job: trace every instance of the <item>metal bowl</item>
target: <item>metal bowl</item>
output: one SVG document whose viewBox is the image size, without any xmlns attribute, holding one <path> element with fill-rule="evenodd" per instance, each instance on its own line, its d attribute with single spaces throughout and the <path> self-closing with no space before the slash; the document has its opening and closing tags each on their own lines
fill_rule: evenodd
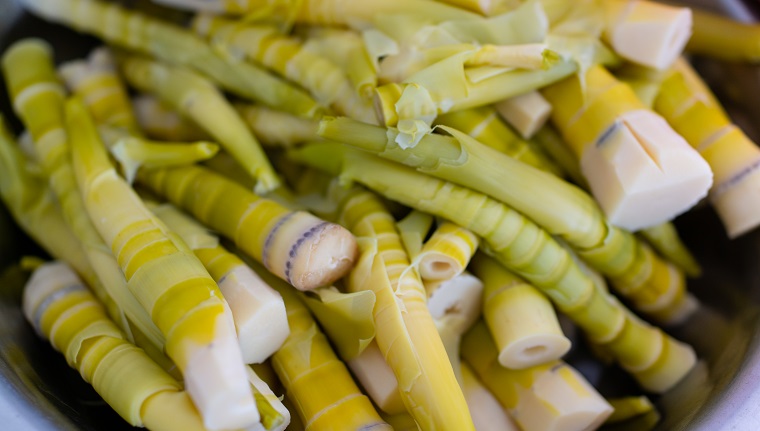
<svg viewBox="0 0 760 431">
<path fill-rule="evenodd" d="M 693 345 L 702 361 L 687 378 L 668 393 L 654 399 L 663 417 L 656 430 L 760 430 L 760 258 L 760 232 L 756 231 L 737 240 L 729 241 L 713 210 L 708 206 L 702 206 L 677 219 L 676 223 L 683 237 L 704 267 L 704 275 L 699 279 L 690 281 L 689 288 L 703 303 L 701 310 L 685 324 L 667 330 Z M 48 343 L 40 339 L 23 318 L 19 307 L 24 275 L 9 265 L 24 255 L 42 253 L 16 226 L 0 202 L 0 430 L 132 429 L 129 425 L 116 415 Z M 755 66 L 722 64 L 695 58 L 698 67 L 713 85 L 737 122 L 757 141 L 760 122 L 760 74 Z M 50 24 L 24 13 L 18 0 L 0 0 L 0 53 L 15 40 L 28 36 L 42 37 L 54 46 L 57 62 L 86 55 L 98 42 L 64 27 Z M 599 367 L 583 349 L 575 349 L 568 359 L 607 395 L 636 394 L 637 388 L 619 369 Z M 745 20 L 755 20 L 752 8 L 745 2 L 702 0 L 701 4 Z M 16 133 L 21 127 L 13 118 L 6 90 L 0 82 L 0 112 L 10 119 Z M 641 429 L 635 422 L 626 427 L 632 430 Z"/>
</svg>

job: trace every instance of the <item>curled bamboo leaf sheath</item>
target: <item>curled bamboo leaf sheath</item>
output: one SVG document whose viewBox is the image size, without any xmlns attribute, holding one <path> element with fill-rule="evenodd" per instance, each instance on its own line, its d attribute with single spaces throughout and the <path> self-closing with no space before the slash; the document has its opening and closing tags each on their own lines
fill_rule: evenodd
<svg viewBox="0 0 760 431">
<path fill-rule="evenodd" d="M 348 278 L 349 291 L 372 290 L 376 297 L 374 313 L 377 344 L 399 383 L 399 388 L 404 405 L 424 431 L 449 429 L 472 430 L 473 426 L 465 401 L 432 318 L 426 304 L 427 295 L 416 271 L 412 268 L 395 227 L 395 221 L 375 195 L 365 191 L 357 191 L 346 198 L 342 207 L 340 219 L 359 239 L 361 250 L 360 260 Z"/>
<path fill-rule="evenodd" d="M 682 302 L 685 285 L 683 274 L 661 260 L 630 233 L 610 225 L 593 199 L 582 190 L 552 175 L 519 162 L 453 129 L 445 128 L 453 137 L 432 134 L 424 137 L 413 148 L 401 149 L 395 141 L 396 130 L 358 123 L 348 119 L 339 118 L 322 120 L 319 135 L 375 153 L 384 158 L 401 163 L 438 178 L 468 187 L 488 195 L 508 205 L 528 217 L 550 233 L 562 238 L 596 269 L 613 279 L 615 287 L 643 311 L 666 320 Z M 547 209 L 547 202 L 552 202 L 552 206 L 560 211 Z"/>
<path fill-rule="evenodd" d="M 574 260 L 572 255 L 546 232 L 517 212 L 482 194 L 418 173 L 411 169 L 358 152 L 351 152 L 346 156 L 350 160 L 344 165 L 343 176 L 361 183 L 392 200 L 447 219 L 472 231 L 482 237 L 489 253 L 508 268 L 528 281 L 548 295 L 557 306 L 587 332 L 592 340 L 608 346 L 622 366 L 634 375 L 641 385 L 652 391 L 666 390 L 682 378 L 694 365 L 695 355 L 690 347 L 671 338 L 658 329 L 641 321 L 621 305 L 596 281 L 587 275 Z"/>
<path fill-rule="evenodd" d="M 138 173 L 140 181 L 178 206 L 183 208 L 203 223 L 231 239 L 245 252 L 257 260 L 279 277 L 300 289 L 306 290 L 330 284 L 344 275 L 352 266 L 356 253 L 356 243 L 352 235 L 342 227 L 322 220 L 306 212 L 290 210 L 271 200 L 259 197 L 232 181 L 201 167 L 190 166 Z"/>
</svg>

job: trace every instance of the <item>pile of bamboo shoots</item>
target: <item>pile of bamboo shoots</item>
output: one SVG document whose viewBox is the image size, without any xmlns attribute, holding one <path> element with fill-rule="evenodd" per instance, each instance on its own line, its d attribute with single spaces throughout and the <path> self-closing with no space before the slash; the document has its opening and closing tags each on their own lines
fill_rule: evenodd
<svg viewBox="0 0 760 431">
<path fill-rule="evenodd" d="M 607 399 L 563 358 L 577 342 L 629 373 L 644 394 L 662 394 L 684 381 L 699 359 L 693 348 L 659 328 L 684 323 L 701 304 L 687 289 L 686 278 L 700 276 L 700 268 L 671 221 L 707 197 L 733 238 L 760 225 L 760 149 L 736 126 L 682 54 L 685 48 L 731 60 L 757 60 L 760 30 L 689 9 L 640 0 L 154 0 L 195 14 L 187 26 L 101 0 L 23 0 L 30 13 L 104 40 L 87 58 L 56 65 L 52 48 L 42 39 L 17 40 L 1 56 L 2 73 L 14 112 L 26 129 L 16 138 L 0 120 L 0 196 L 20 227 L 49 254 L 50 262 L 31 262 L 22 307 L 29 322 L 129 424 L 156 430 L 466 430 L 579 431 L 658 414 L 646 395 Z M 583 339 L 566 332 L 570 326 L 583 332 Z"/>
</svg>

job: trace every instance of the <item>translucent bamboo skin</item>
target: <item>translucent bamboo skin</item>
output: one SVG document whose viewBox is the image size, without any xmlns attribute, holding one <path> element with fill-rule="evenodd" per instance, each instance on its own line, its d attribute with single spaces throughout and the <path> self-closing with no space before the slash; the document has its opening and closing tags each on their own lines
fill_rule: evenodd
<svg viewBox="0 0 760 431">
<path fill-rule="evenodd" d="M 604 286 L 585 272 L 576 262 L 568 250 L 551 238 L 549 234 L 512 209 L 480 193 L 418 173 L 412 169 L 359 152 L 352 152 L 345 155 L 349 160 L 344 167 L 342 176 L 367 186 L 387 198 L 449 220 L 471 230 L 482 238 L 485 251 L 509 269 L 532 283 L 550 298 L 560 311 L 566 314 L 597 343 L 608 347 L 622 367 L 631 373 L 642 387 L 653 392 L 664 392 L 683 378 L 694 365 L 696 358 L 692 348 L 670 337 L 660 330 L 638 319 L 605 290 Z"/>
<path fill-rule="evenodd" d="M 403 151 L 394 140 L 395 130 L 357 123 L 347 119 L 323 119 L 320 128 L 320 136 L 367 150 L 380 156 L 415 168 L 419 171 L 484 193 L 511 207 L 533 220 L 550 234 L 559 236 L 595 269 L 611 279 L 617 291 L 631 301 L 637 309 L 658 320 L 667 322 L 680 314 L 685 305 L 685 282 L 683 273 L 660 258 L 632 234 L 609 224 L 593 198 L 580 189 L 555 176 L 519 162 L 485 145 L 454 129 L 444 129 L 454 136 L 430 135 L 424 136 L 415 147 Z M 552 208 L 547 208 L 547 202 L 552 202 Z"/>
<path fill-rule="evenodd" d="M 436 118 L 436 123 L 451 127 L 466 133 L 480 142 L 508 155 L 513 158 L 541 170 L 551 172 L 562 177 L 562 169 L 556 165 L 553 161 L 529 143 L 521 138 L 508 127 L 501 119 L 495 109 L 488 107 L 480 107 L 453 112 L 441 115 Z"/>
<path fill-rule="evenodd" d="M 139 181 L 187 212 L 206 225 L 232 240 L 239 247 L 279 277 L 302 291 L 331 284 L 349 271 L 356 259 L 357 247 L 354 237 L 345 229 L 335 224 L 329 223 L 303 211 L 292 211 L 269 199 L 258 197 L 242 186 L 207 169 L 196 166 L 142 172 L 137 175 Z"/>
<path fill-rule="evenodd" d="M 373 290 L 377 299 L 374 311 L 377 344 L 399 383 L 402 399 L 408 411 L 415 419 L 423 431 L 451 429 L 475 431 L 464 398 L 433 320 L 426 306 L 426 292 L 401 243 L 393 218 L 374 194 L 357 189 L 344 199 L 340 217 L 341 224 L 347 226 L 359 239 L 361 253 L 359 261 L 349 276 L 348 289 L 352 291 Z"/>
<path fill-rule="evenodd" d="M 248 59 L 263 65 L 308 90 L 323 106 L 333 108 L 339 113 L 366 122 L 375 122 L 375 117 L 371 104 L 356 92 L 344 71 L 331 61 L 304 48 L 302 43 L 296 38 L 282 35 L 275 26 L 263 24 L 244 24 L 231 20 L 200 13 L 195 18 L 192 25 L 195 31 L 203 37 L 208 38 L 213 44 L 221 46 L 233 53 L 240 53 Z"/>
<path fill-rule="evenodd" d="M 116 173 L 110 163 L 91 118 L 80 101 L 69 100 L 65 108 L 67 130 L 71 140 L 74 169 L 87 211 L 97 230 L 111 249 L 126 277 L 128 287 L 166 338 L 165 351 L 182 372 L 188 392 L 201 413 L 206 427 L 216 429 L 245 427 L 259 422 L 259 415 L 245 376 L 243 361 L 228 306 L 214 281 L 189 248 L 148 210 L 137 195 Z"/>
<path fill-rule="evenodd" d="M 90 110 L 96 123 L 124 129 L 133 134 L 139 134 L 139 129 L 126 88 L 117 73 L 116 65 L 110 50 L 104 46 L 92 51 L 87 59 L 69 62 L 59 66 L 59 73 L 72 93 L 84 101 Z"/>
<path fill-rule="evenodd" d="M 714 173 L 715 180 L 709 196 L 711 203 L 718 213 L 730 238 L 735 238 L 750 231 L 760 224 L 760 212 L 756 210 L 755 200 L 748 197 L 755 194 L 760 188 L 760 150 L 754 142 L 732 123 L 714 96 L 698 75 L 685 60 L 680 60 L 674 67 L 669 77 L 665 79 L 655 102 L 655 108 L 706 159 Z"/>
<path fill-rule="evenodd" d="M 25 316 L 42 336 L 49 339 L 54 348 L 64 354 L 69 365 L 78 370 L 84 380 L 93 385 L 95 389 L 118 414 L 133 426 L 147 427 L 152 430 L 180 431 L 205 430 L 199 415 L 186 393 L 181 390 L 182 385 L 157 365 L 140 349 L 129 343 L 113 322 L 106 316 L 105 311 L 95 297 L 90 293 L 70 267 L 60 262 L 53 262 L 45 264 L 36 270 L 25 287 L 23 306 Z"/>
<path fill-rule="evenodd" d="M 463 338 L 463 358 L 472 368 L 484 384 L 524 430 L 593 430 L 600 426 L 614 410 L 576 370 L 561 361 L 557 361 L 523 370 L 511 370 L 498 364 L 496 347 L 490 337 L 485 325 L 481 320 Z"/>
<path fill-rule="evenodd" d="M 498 362 L 503 366 L 514 369 L 523 369 L 560 359 L 571 348 L 571 341 L 564 336 L 555 312 L 549 300 L 535 288 L 513 274 L 497 262 L 483 255 L 478 255 L 472 264 L 471 269 L 484 283 L 483 317 L 499 350 Z"/>
<path fill-rule="evenodd" d="M 149 316 L 127 289 L 126 280 L 88 216 L 79 191 L 70 158 L 70 149 L 63 114 L 64 90 L 55 73 L 51 49 L 47 43 L 33 39 L 26 39 L 13 45 L 3 56 L 2 67 L 16 112 L 25 124 L 33 139 L 35 152 L 43 172 L 59 204 L 64 221 L 76 238 L 75 243 L 81 243 L 91 274 L 84 273 L 89 285 L 94 289 L 99 298 L 106 306 L 111 316 L 126 333 L 131 333 L 126 318 L 153 346 L 153 351 L 161 352 L 164 341 L 163 336 L 151 321 Z M 48 235 L 58 235 L 51 231 Z"/>
<path fill-rule="evenodd" d="M 477 248 L 479 243 L 478 237 L 468 230 L 449 222 L 443 221 L 436 229 L 430 238 L 423 246 L 419 256 L 414 260 L 418 265 L 418 271 L 423 280 L 449 280 L 462 273 L 469 263 Z"/>
<path fill-rule="evenodd" d="M 254 65 L 233 61 L 214 51 L 212 47 L 187 30 L 140 13 L 127 10 L 114 3 L 108 3 L 95 0 L 23 0 L 27 9 L 45 19 L 73 27 L 80 31 L 95 35 L 112 44 L 156 57 L 168 63 L 190 67 L 208 76 L 226 90 L 243 97 L 258 101 L 268 106 L 302 116 L 313 116 L 320 111 L 318 104 L 303 91 Z"/>
<path fill-rule="evenodd" d="M 187 117 L 191 118 L 220 143 L 244 168 L 249 175 L 257 181 L 255 190 L 258 194 L 274 190 L 280 185 L 280 181 L 259 143 L 225 97 L 205 78 L 188 70 L 164 65 L 160 63 L 135 57 L 130 57 L 123 61 L 122 69 L 128 82 L 141 91 L 152 93 Z"/>
<path fill-rule="evenodd" d="M 394 431 L 391 427 L 382 420 L 368 399 L 355 384 L 345 365 L 336 356 L 327 339 L 311 316 L 308 309 L 301 301 L 291 287 L 261 267 L 253 266 L 262 278 L 282 295 L 287 312 L 291 333 L 283 345 L 272 357 L 272 366 L 286 390 L 286 399 L 292 401 L 292 406 L 303 424 L 303 429 L 307 431 L 360 430 Z"/>
</svg>

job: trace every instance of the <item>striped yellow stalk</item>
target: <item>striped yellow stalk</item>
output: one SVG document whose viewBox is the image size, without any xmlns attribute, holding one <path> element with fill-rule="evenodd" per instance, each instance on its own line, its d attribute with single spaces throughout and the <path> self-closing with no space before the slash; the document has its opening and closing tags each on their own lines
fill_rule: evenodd
<svg viewBox="0 0 760 431">
<path fill-rule="evenodd" d="M 296 22 L 322 25 L 347 26 L 361 30 L 368 28 L 380 15 L 389 17 L 401 15 L 420 16 L 432 23 L 454 20 L 465 20 L 478 18 L 478 15 L 462 9 L 431 0 L 367 0 L 360 2 L 346 2 L 338 0 L 304 0 L 294 3 L 297 7 L 295 18 Z"/>
<path fill-rule="evenodd" d="M 247 17 L 268 18 L 273 16 L 288 22 L 294 19 L 300 23 L 342 26 L 348 25 L 362 29 L 367 27 L 377 14 L 392 15 L 401 14 L 422 15 L 435 22 L 457 19 L 478 17 L 477 15 L 455 7 L 449 6 L 430 0 L 420 0 L 402 1 L 374 0 L 364 1 L 361 5 L 350 2 L 345 3 L 338 0 L 306 0 L 302 1 L 284 0 L 213 0 L 209 1 L 193 0 L 158 0 L 158 3 L 189 10 L 210 12 L 220 14 L 243 15 Z"/>
<path fill-rule="evenodd" d="M 111 164 L 90 116 L 81 102 L 71 99 L 65 106 L 67 131 L 71 140 L 73 165 L 86 210 L 97 230 L 111 249 L 126 277 L 128 287 L 166 338 L 165 351 L 182 372 L 187 390 L 201 414 L 205 426 L 212 429 L 243 427 L 259 422 L 260 416 L 247 383 L 242 355 L 236 339 L 231 313 L 216 284 L 189 248 L 148 210 L 133 190 L 117 174 Z"/>
<path fill-rule="evenodd" d="M 340 217 L 341 223 L 349 228 L 359 239 L 361 254 L 356 266 L 350 274 L 347 285 L 350 291 L 371 290 L 376 294 L 376 304 L 373 311 L 378 346 L 397 379 L 403 402 L 422 430 L 440 430 L 445 429 L 474 430 L 464 399 L 426 303 L 427 296 L 416 270 L 412 267 L 396 230 L 395 221 L 377 197 L 370 192 L 357 190 L 344 199 Z"/>
<path fill-rule="evenodd" d="M 614 409 L 612 415 L 608 418 L 606 423 L 616 423 L 626 421 L 638 416 L 650 413 L 650 412 L 657 411 L 651 401 L 645 396 L 629 396 L 631 397 L 613 398 L 607 400 Z"/>
<path fill-rule="evenodd" d="M 497 360 L 498 353 L 485 325 L 481 320 L 463 338 L 463 357 L 484 384 L 493 394 L 519 425 L 521 429 L 536 431 L 563 430 L 593 430 L 600 426 L 612 412 L 612 408 L 580 374 L 569 365 L 560 361 L 556 361 L 523 370 L 511 370 L 500 365 Z"/>
<path fill-rule="evenodd" d="M 345 275 L 354 264 L 357 248 L 355 239 L 347 230 L 335 224 L 329 223 L 303 211 L 292 211 L 272 200 L 256 196 L 244 187 L 207 169 L 197 166 L 188 166 L 154 171 L 142 171 L 137 175 L 139 181 L 191 214 L 204 224 L 232 240 L 247 254 L 251 256 L 279 277 L 301 290 L 307 290 L 330 284 Z"/>
<path fill-rule="evenodd" d="M 423 280 L 448 280 L 462 273 L 477 249 L 479 242 L 479 238 L 468 230 L 450 222 L 442 221 L 436 228 L 429 240 L 425 242 L 419 254 L 414 259 L 420 275 Z"/>
<path fill-rule="evenodd" d="M 307 38 L 303 45 L 306 50 L 313 52 L 326 58 L 340 67 L 345 72 L 359 96 L 367 100 L 371 100 L 378 82 L 377 68 L 370 55 L 366 46 L 367 40 L 364 34 L 360 35 L 353 31 L 340 29 L 333 27 L 310 27 L 307 34 Z"/>
<path fill-rule="evenodd" d="M 594 342 L 605 345 L 613 354 L 622 367 L 631 373 L 645 389 L 655 392 L 665 391 L 682 379 L 694 365 L 696 358 L 692 348 L 670 337 L 660 330 L 640 320 L 610 295 L 602 284 L 580 267 L 571 253 L 535 224 L 514 210 L 480 193 L 416 172 L 412 169 L 360 152 L 349 152 L 341 177 L 361 183 L 390 199 L 431 214 L 442 217 L 469 229 L 482 238 L 482 246 L 498 261 L 545 293 L 563 313 L 567 314 Z"/>
<path fill-rule="evenodd" d="M 512 273 L 497 262 L 483 255 L 479 255 L 473 262 L 471 270 L 484 282 L 483 317 L 498 348 L 498 362 L 505 367 L 515 369 L 523 369 L 560 359 L 571 348 L 571 342 L 563 333 L 555 312 L 550 302 L 541 292 Z"/>
<path fill-rule="evenodd" d="M 205 227 L 170 204 L 148 204 L 149 208 L 167 227 L 178 235 L 190 247 L 217 284 L 224 297 L 229 303 L 244 361 L 248 363 L 261 363 L 274 353 L 282 344 L 289 334 L 286 312 L 282 298 L 238 257 L 221 246 L 217 237 L 210 234 Z"/>
<path fill-rule="evenodd" d="M 250 104 L 235 104 L 236 110 L 257 137 L 264 145 L 288 148 L 304 142 L 318 139 L 318 121 L 294 116 L 281 111 L 276 111 L 262 106 Z"/>
<path fill-rule="evenodd" d="M 592 192 L 612 224 L 633 231 L 665 222 L 686 211 L 704 197 L 712 184 L 713 176 L 707 163 L 662 117 L 646 107 L 636 96 L 629 86 L 613 77 L 604 67 L 594 66 L 585 73 L 585 84 L 575 78 L 568 79 L 544 89 L 543 94 L 553 104 L 552 120 L 576 155 Z"/>
<path fill-rule="evenodd" d="M 542 170 L 554 173 L 561 177 L 563 173 L 562 169 L 535 146 L 521 138 L 506 125 L 493 108 L 485 107 L 467 109 L 441 115 L 436 118 L 436 123 L 462 131 L 478 141 L 510 156 L 515 159 Z"/>
<path fill-rule="evenodd" d="M 374 339 L 375 333 L 375 325 L 371 314 L 375 304 L 375 294 L 370 291 L 343 293 L 333 286 L 317 288 L 302 296 L 302 300 L 308 307 L 315 318 L 334 346 L 342 360 L 348 362 L 360 355 Z"/>
<path fill-rule="evenodd" d="M 319 103 L 326 107 L 333 107 L 338 113 L 367 122 L 374 122 L 375 118 L 370 101 L 360 97 L 351 84 L 347 76 L 339 66 L 323 57 L 303 48 L 302 44 L 298 39 L 281 34 L 275 26 L 263 24 L 247 24 L 205 14 L 200 14 L 195 17 L 192 25 L 195 31 L 202 36 L 208 38 L 212 44 L 223 47 L 234 55 L 238 53 L 248 59 L 272 69 L 280 75 L 298 84 L 310 92 Z"/>
<path fill-rule="evenodd" d="M 135 137 L 126 137 L 115 142 L 109 149 L 114 158 L 118 161 L 124 173 L 125 178 L 131 185 L 139 168 L 150 169 L 188 165 L 207 160 L 215 156 L 219 149 L 219 145 L 209 142 L 181 143 L 170 143 L 155 141 L 151 141 Z"/>
<path fill-rule="evenodd" d="M 706 85 L 686 61 L 681 59 L 676 65 L 671 74 L 663 83 L 655 103 L 655 109 L 665 117 L 708 162 L 714 173 L 715 179 L 713 187 L 710 192 L 710 200 L 724 224 L 729 237 L 734 238 L 748 232 L 760 224 L 760 214 L 755 208 L 755 200 L 748 198 L 760 188 L 760 150 L 752 140 L 743 133 L 741 129 L 732 123 Z"/>
<path fill-rule="evenodd" d="M 217 52 L 207 43 L 187 30 L 141 13 L 127 10 L 115 3 L 95 0 L 29 0 L 24 3 L 29 11 L 51 21 L 73 27 L 80 31 L 95 35 L 112 44 L 156 57 L 166 62 L 192 68 L 208 76 L 223 88 L 242 97 L 258 101 L 268 106 L 302 116 L 312 116 L 320 111 L 318 104 L 305 92 L 254 65 L 236 61 Z"/>
<path fill-rule="evenodd" d="M 345 361 L 354 376 L 382 414 L 391 415 L 408 414 L 401 397 L 398 381 L 379 348 L 376 341 L 372 341 L 357 357 Z"/>
<path fill-rule="evenodd" d="M 203 77 L 185 69 L 168 66 L 152 61 L 135 57 L 129 57 L 123 61 L 122 69 L 128 82 L 141 91 L 152 93 L 187 117 L 191 118 L 219 142 L 223 148 L 233 156 L 246 170 L 251 177 L 257 180 L 255 189 L 257 193 L 266 193 L 280 186 L 280 181 L 258 142 L 237 113 L 216 87 Z"/>
<path fill-rule="evenodd" d="M 142 94 L 132 99 L 132 103 L 137 121 L 139 125 L 139 129 L 149 137 L 165 141 L 194 141 L 208 139 L 208 134 L 199 128 L 195 123 L 179 114 L 179 113 L 160 101 L 156 97 L 146 94 Z"/>
<path fill-rule="evenodd" d="M 92 51 L 87 59 L 68 62 L 59 67 L 59 73 L 72 93 L 83 100 L 92 113 L 96 123 L 125 129 L 133 133 L 140 132 L 133 112 L 128 94 L 118 74 L 115 62 L 111 51 L 105 47 L 101 47 Z"/>
<path fill-rule="evenodd" d="M 693 20 L 693 33 L 686 47 L 687 52 L 704 55 L 721 60 L 736 62 L 748 62 L 757 63 L 760 59 L 760 25 L 752 23 L 742 23 L 729 18 L 694 8 L 692 12 Z"/>
<path fill-rule="evenodd" d="M 157 365 L 140 349 L 128 342 L 118 328 L 108 317 L 99 302 L 90 293 L 70 267 L 60 262 L 51 262 L 39 267 L 33 274 L 24 290 L 23 307 L 25 316 L 38 332 L 50 341 L 54 348 L 64 354 L 69 365 L 78 370 L 81 375 L 121 417 L 133 426 L 146 427 L 152 430 L 205 430 L 199 414 L 180 384 Z"/>
<path fill-rule="evenodd" d="M 36 269 L 25 289 L 23 305 L 25 314 L 32 325 L 59 350 L 65 354 L 67 360 L 126 421 L 135 426 L 144 426 L 152 430 L 205 430 L 198 412 L 180 383 L 150 360 L 143 351 L 130 344 L 106 316 L 97 300 L 88 293 L 82 283 L 68 266 L 59 262 L 51 262 Z M 247 369 L 247 377 L 262 413 L 262 423 L 247 429 L 258 431 L 284 431 L 290 416 L 277 398 L 254 370 Z M 129 375 L 131 379 L 124 379 L 123 375 Z"/>
<path fill-rule="evenodd" d="M 461 365 L 461 370 L 463 378 L 462 385 L 463 390 L 467 403 L 472 415 L 476 430 L 481 431 L 519 431 L 518 427 L 508 415 L 505 410 L 494 396 L 477 377 L 471 367 L 465 361 Z"/>
<path fill-rule="evenodd" d="M 541 150 L 555 163 L 560 173 L 558 176 L 566 178 L 571 182 L 588 191 L 588 184 L 581 171 L 579 163 L 575 155 L 569 147 L 565 143 L 563 139 L 553 126 L 547 124 L 538 131 L 530 142 L 537 146 Z"/>
<path fill-rule="evenodd" d="M 271 361 L 275 371 L 286 390 L 285 398 L 290 400 L 306 431 L 325 431 L 339 429 L 393 431 L 379 416 L 369 400 L 357 387 L 343 362 L 338 359 L 325 336 L 321 331 L 306 307 L 292 288 L 261 267 L 254 265 L 253 267 L 265 281 L 282 295 L 287 312 L 290 334 L 284 344 L 273 356 Z"/>
<path fill-rule="evenodd" d="M 674 267 L 661 260 L 632 234 L 607 223 L 599 207 L 588 194 L 555 176 L 519 162 L 476 141 L 455 129 L 445 128 L 453 137 L 432 134 L 425 136 L 415 147 L 403 150 L 395 142 L 395 131 L 339 118 L 322 120 L 319 135 L 376 153 L 382 157 L 411 166 L 429 175 L 467 187 L 490 196 L 520 212 L 553 235 L 557 235 L 571 245 L 592 267 L 611 279 L 616 290 L 632 302 L 636 308 L 662 321 L 676 320 L 684 314 L 685 283 L 683 274 Z M 330 159 L 329 150 L 321 158 Z M 314 147 L 311 154 L 316 153 L 318 147 Z M 444 212 L 441 217 L 451 217 Z M 333 157 L 330 163 L 337 163 Z"/>
<path fill-rule="evenodd" d="M 660 225 L 655 226 L 641 230 L 638 234 L 646 240 L 658 253 L 683 271 L 688 277 L 696 278 L 700 276 L 702 271 L 701 267 L 691 252 L 682 241 L 678 234 L 675 226 L 671 223 L 665 223 Z"/>
<path fill-rule="evenodd" d="M 132 325 L 147 338 L 156 350 L 160 351 L 163 345 L 163 336 L 151 322 L 149 316 L 126 287 L 126 282 L 118 266 L 89 218 L 79 191 L 70 158 L 70 148 L 65 127 L 63 108 L 65 91 L 57 78 L 49 45 L 39 40 L 29 39 L 15 43 L 2 57 L 2 67 L 15 109 L 33 138 L 36 157 L 56 197 L 66 224 L 81 244 L 93 275 L 84 277 L 122 329 L 130 333 L 122 313 L 131 321 Z M 57 235 L 51 231 L 45 235 Z M 55 256 L 64 258 L 65 254 Z"/>
<path fill-rule="evenodd" d="M 668 222 L 640 230 L 637 235 L 643 238 L 654 248 L 657 253 L 690 277 L 698 277 L 701 272 L 701 267 L 679 236 L 675 226 L 670 222 Z M 553 157 L 562 167 L 575 184 L 584 189 L 588 189 L 588 185 L 582 175 L 577 157 L 572 152 L 552 126 L 546 125 L 536 134 L 535 141 Z"/>
</svg>

